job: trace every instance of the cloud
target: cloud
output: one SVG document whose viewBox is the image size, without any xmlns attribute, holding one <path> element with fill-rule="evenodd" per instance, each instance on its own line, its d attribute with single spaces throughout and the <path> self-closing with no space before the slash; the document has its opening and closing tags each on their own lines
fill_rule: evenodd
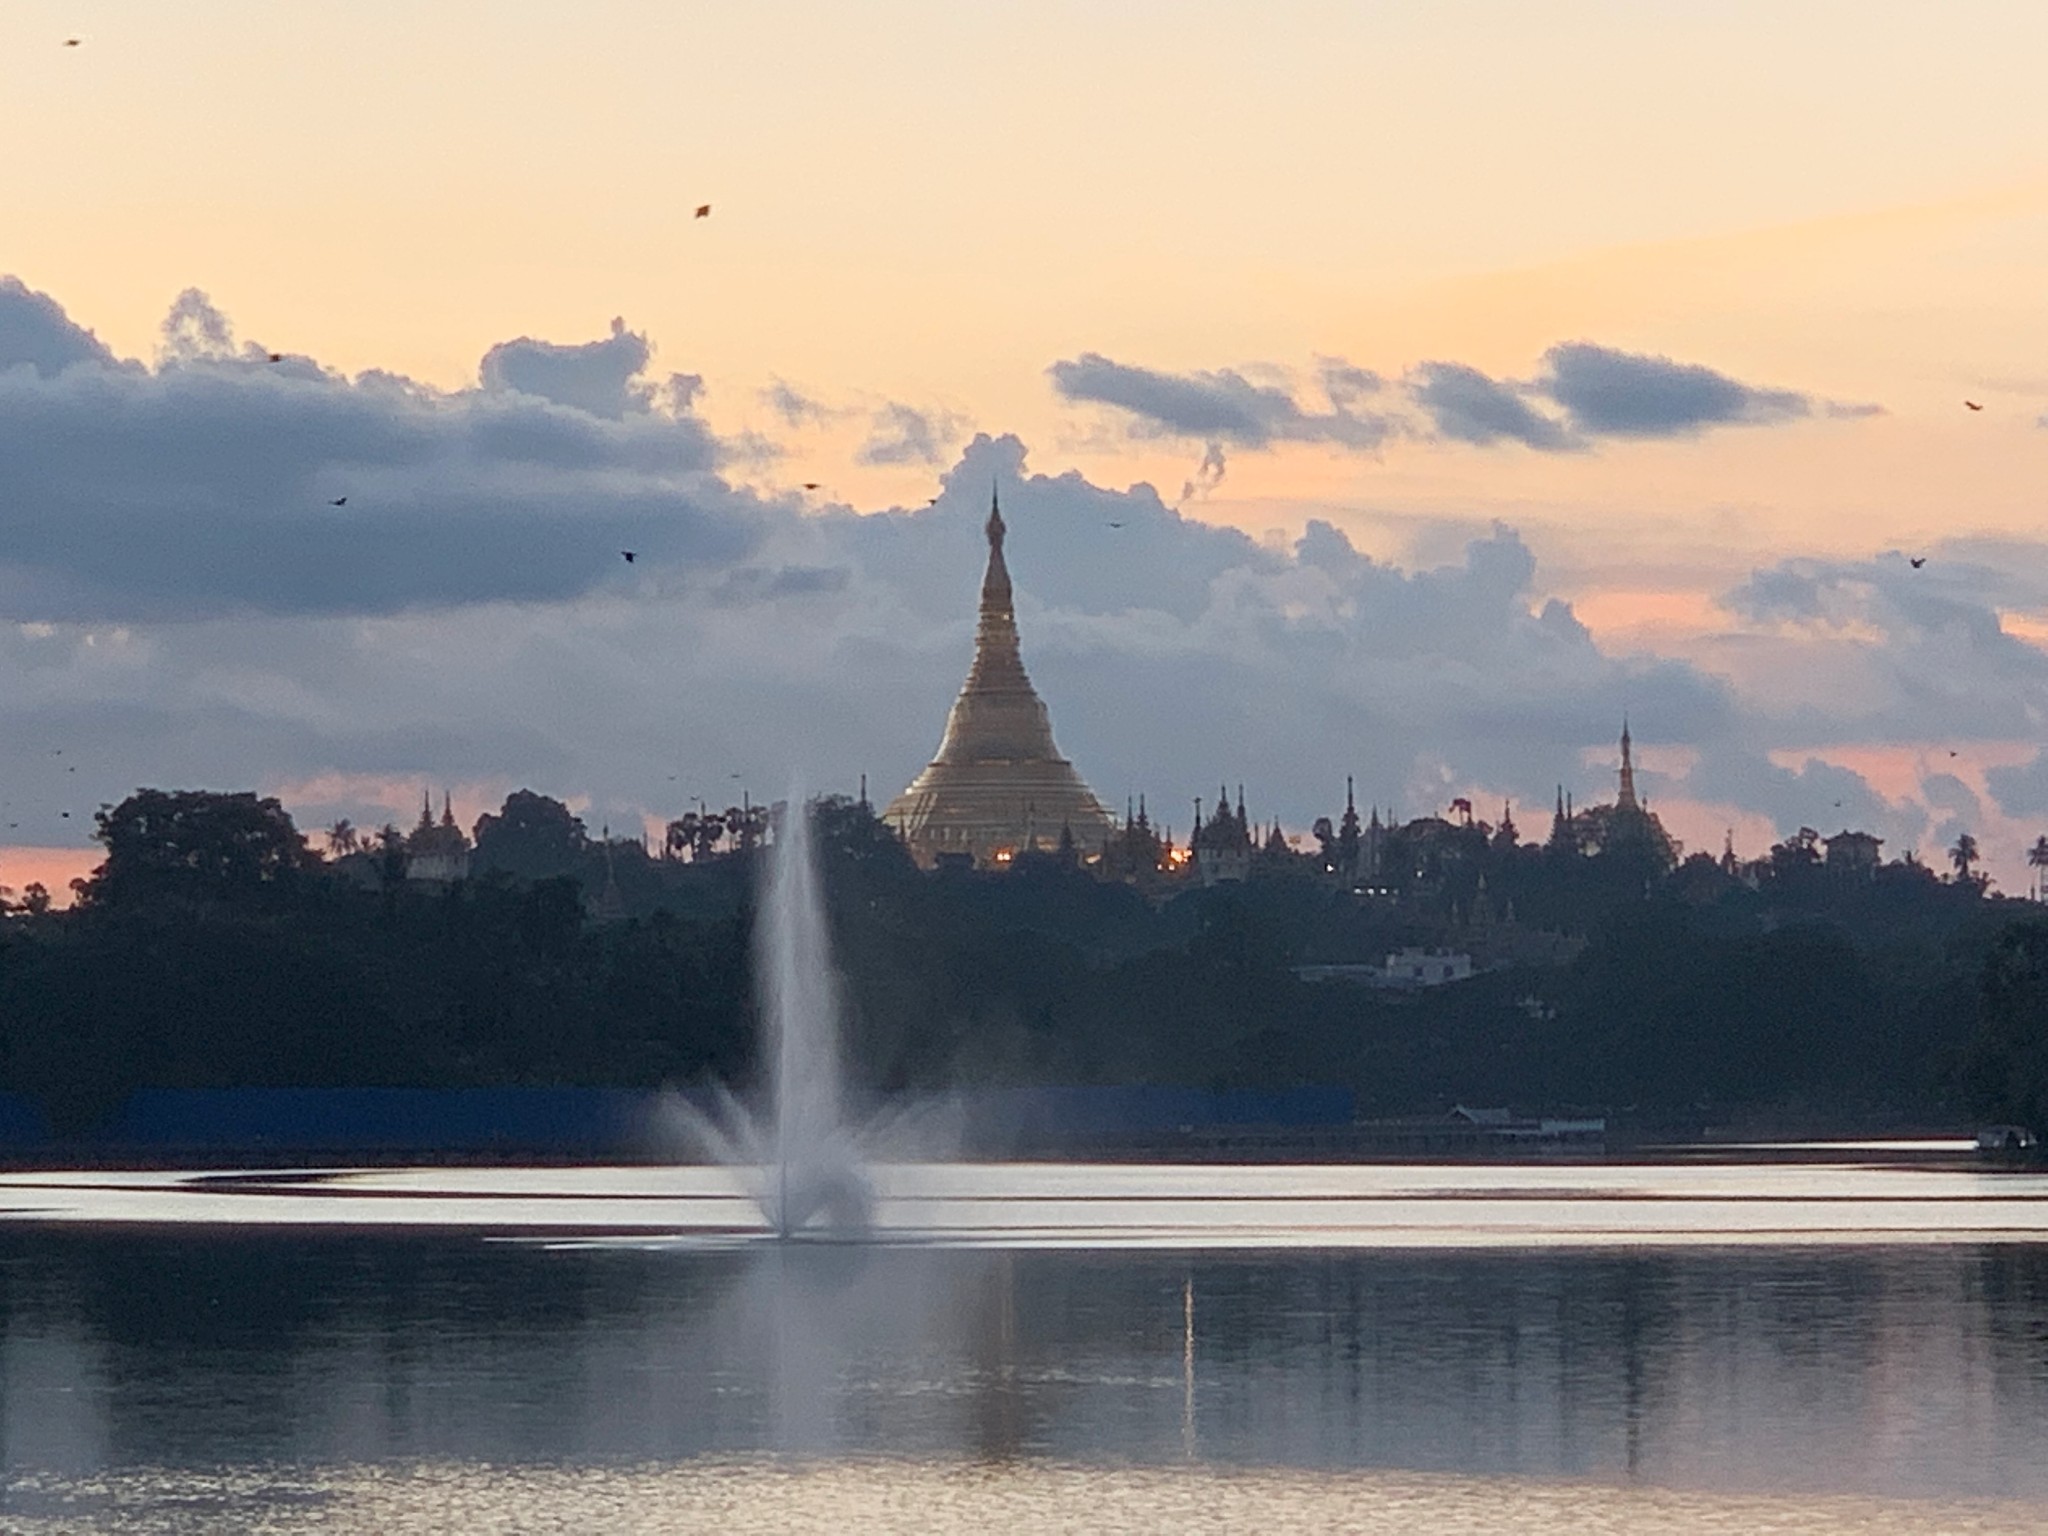
<svg viewBox="0 0 2048 1536">
<path fill-rule="evenodd" d="M 194 289 L 174 304 L 156 369 L 92 357 L 47 374 L 36 366 L 0 370 L 0 617 L 90 623 L 193 619 L 231 612 L 372 614 L 469 602 L 561 600 L 620 580 L 618 548 L 641 550 L 649 564 L 742 559 L 777 516 L 718 478 L 726 447 L 688 409 L 690 390 L 671 381 L 663 403 L 620 369 L 646 355 L 645 341 L 624 331 L 580 349 L 520 341 L 494 350 L 484 369 L 496 387 L 445 394 L 378 371 L 351 381 L 300 358 L 270 366 L 261 352 L 236 351 L 232 326 Z M 24 301 L 10 289 L 0 296 L 0 313 L 19 314 Z"/>
<path fill-rule="evenodd" d="M 1381 376 L 1337 358 L 1319 358 L 1315 378 L 1329 409 L 1315 410 L 1282 370 L 1268 369 L 1284 382 L 1264 383 L 1233 369 L 1174 374 L 1123 364 L 1091 351 L 1047 369 L 1057 392 L 1068 401 L 1106 404 L 1130 415 L 1137 436 L 1181 436 L 1209 442 L 1219 458 L 1222 445 L 1257 450 L 1287 442 L 1324 443 L 1369 452 L 1397 434 L 1433 432 L 1439 438 L 1481 447 L 1511 441 L 1541 452 L 1584 451 L 1599 439 L 1691 437 L 1711 426 L 1795 421 L 1817 414 L 1852 417 L 1881 414 L 1881 406 L 1819 401 L 1794 391 L 1754 388 L 1702 366 L 1575 341 L 1552 347 L 1544 356 L 1542 377 L 1527 382 L 1498 380 L 1471 365 L 1451 360 L 1424 361 L 1407 372 L 1402 389 L 1409 410 L 1358 408 L 1384 391 Z"/>
<path fill-rule="evenodd" d="M 929 757 L 972 650 L 990 485 L 1002 493 L 1027 664 L 1050 706 L 1061 746 L 1108 799 L 1144 790 L 1161 821 L 1223 776 L 1292 828 L 1335 810 L 1348 772 L 1366 801 L 1418 816 L 1466 793 L 1545 808 L 1560 780 L 1583 803 L 1612 794 L 1608 744 L 1628 709 L 1659 801 L 1795 826 L 1864 824 L 1899 846 L 1974 811 L 1950 785 L 1879 794 L 1854 752 L 1929 737 L 2048 740 L 2048 658 L 2003 628 L 2002 610 L 2048 608 L 2048 544 L 1951 541 L 1917 573 L 1895 555 L 1864 562 L 1779 562 L 1725 595 L 1730 632 L 1697 660 L 1611 652 L 1547 586 L 1537 548 L 1512 527 L 1443 524 L 1418 546 L 1443 551 L 1404 569 L 1362 546 L 1332 518 L 1313 518 L 1288 546 L 1184 517 L 1152 488 L 1036 471 L 1016 437 L 977 435 L 945 468 L 934 505 L 859 513 L 746 494 L 720 476 L 736 450 L 695 415 L 693 386 L 648 379 L 645 340 L 621 329 L 585 347 L 522 342 L 498 351 L 489 386 L 445 392 L 375 369 L 349 379 L 307 358 L 256 361 L 214 306 L 191 300 L 168 330 L 178 349 L 150 367 L 97 353 L 0 370 L 0 790 L 21 842 L 77 841 L 92 807 L 139 785 L 326 786 L 301 819 L 383 819 L 378 796 L 346 785 L 453 783 L 478 799 L 523 784 L 590 800 L 592 823 L 672 814 L 699 796 L 851 786 L 861 773 L 885 796 Z M 2048 801 L 2048 767 L 1977 774 L 1949 767 L 1986 814 Z M 955 424 L 880 413 L 919 454 L 940 453 Z M 1348 409 L 1395 392 L 1338 372 L 1311 386 Z M 62 312 L 9 289 L 0 298 L 62 340 Z M 1292 418 L 1268 404 L 1267 442 Z"/>
<path fill-rule="evenodd" d="M 2044 549 L 2034 548 L 2031 572 L 2016 554 L 2005 574 L 1973 563 L 1952 546 L 1938 545 L 1920 571 L 1895 554 L 1866 561 L 1788 560 L 1756 573 L 1720 600 L 1746 627 L 1750 667 L 1768 676 L 1783 733 L 1812 744 L 1866 741 L 1948 743 L 2036 736 L 2048 731 L 2048 654 L 2006 629 L 1999 607 L 2007 596 L 2042 591 Z"/>
<path fill-rule="evenodd" d="M 234 340 L 231 325 L 201 289 L 188 288 L 177 296 L 160 327 L 159 360 L 166 363 L 222 360 L 233 356 Z"/>
<path fill-rule="evenodd" d="M 1257 810 L 1297 826 L 1336 807 L 1345 772 L 1358 774 L 1362 795 L 1411 815 L 1442 808 L 1450 782 L 1544 801 L 1560 776 L 1584 799 L 1603 785 L 1579 770 L 1586 743 L 1610 737 L 1625 697 L 1678 736 L 1723 730 L 1731 705 L 1724 686 L 1679 664 L 1609 658 L 1563 604 L 1536 590 L 1536 556 L 1511 528 L 1493 528 L 1447 563 L 1409 572 L 1376 560 L 1323 520 L 1285 550 L 1181 517 L 1148 486 L 1105 488 L 1074 474 L 1033 474 L 1017 439 L 979 437 L 947 472 L 937 504 L 914 510 L 786 516 L 770 504 L 737 506 L 750 531 L 729 554 L 659 559 L 644 573 L 537 599 L 518 591 L 432 611 L 272 613 L 127 624 L 60 622 L 0 628 L 0 778 L 19 799 L 48 812 L 67 794 L 90 806 L 142 782 L 308 784 L 329 776 L 540 788 L 590 797 L 600 820 L 673 812 L 694 793 L 779 792 L 795 773 L 819 788 L 848 784 L 862 771 L 885 794 L 929 756 L 971 653 L 990 484 L 1002 492 L 1028 665 L 1050 704 L 1061 744 L 1108 798 L 1144 789 L 1161 817 L 1220 775 L 1249 784 Z M 340 801 L 299 808 L 308 821 L 379 813 Z M 67 783 L 51 746 L 84 770 Z"/>
<path fill-rule="evenodd" d="M 1321 357 L 1317 359 L 1317 377 L 1327 398 L 1339 408 L 1348 408 L 1361 400 L 1380 392 L 1385 381 L 1374 371 L 1356 366 L 1340 357 Z"/>
<path fill-rule="evenodd" d="M 1798 392 L 1751 387 L 1704 366 L 1679 363 L 1665 357 L 1623 352 L 1584 341 L 1555 345 L 1543 355 L 1547 373 L 1534 387 L 1563 408 L 1573 429 L 1589 436 L 1666 437 L 1690 435 L 1714 425 L 1765 424 L 1801 419 L 1814 414 L 1814 400 Z"/>
<path fill-rule="evenodd" d="M 0 275 L 0 373 L 24 367 L 46 380 L 77 364 L 109 365 L 113 356 L 92 332 L 74 324 L 54 298 L 29 288 L 17 277 Z"/>
<path fill-rule="evenodd" d="M 1259 384 L 1232 369 L 1176 375 L 1120 363 L 1090 351 L 1074 359 L 1054 362 L 1047 371 L 1057 392 L 1067 401 L 1105 404 L 1129 413 L 1141 435 L 1188 437 L 1250 449 L 1265 449 L 1278 442 L 1322 442 L 1365 451 L 1380 446 L 1392 428 L 1388 418 L 1354 411 L 1354 403 L 1379 389 L 1377 376 L 1336 359 L 1325 360 L 1319 373 L 1331 407 L 1322 413 L 1303 405 L 1289 388 Z"/>
<path fill-rule="evenodd" d="M 963 425 L 957 417 L 942 411 L 922 411 L 901 403 L 889 402 L 874 414 L 870 434 L 856 454 L 857 462 L 868 465 L 939 464 L 945 456 L 947 445 L 956 438 Z"/>
<path fill-rule="evenodd" d="M 1425 412 L 1438 434 L 1460 442 L 1483 446 L 1510 440 L 1541 451 L 1568 451 L 1585 445 L 1557 421 L 1533 409 L 1513 386 L 1502 384 L 1474 368 L 1456 362 L 1425 362 L 1412 371 L 1406 386 L 1411 398 Z"/>
<path fill-rule="evenodd" d="M 1192 477 L 1183 483 L 1180 499 L 1184 502 L 1199 496 L 1205 496 L 1221 484 L 1226 475 L 1227 460 L 1221 443 L 1212 440 L 1206 446 L 1202 457 Z"/>
<path fill-rule="evenodd" d="M 648 410 L 653 390 L 642 378 L 652 352 L 646 335 L 627 330 L 622 318 L 613 318 L 609 337 L 595 342 L 564 345 L 524 337 L 495 345 L 485 354 L 479 369 L 484 389 L 516 391 L 600 418 L 615 420 Z"/>
<path fill-rule="evenodd" d="M 842 413 L 805 394 L 779 379 L 760 392 L 760 398 L 789 428 L 798 429 L 824 425 Z"/>
</svg>

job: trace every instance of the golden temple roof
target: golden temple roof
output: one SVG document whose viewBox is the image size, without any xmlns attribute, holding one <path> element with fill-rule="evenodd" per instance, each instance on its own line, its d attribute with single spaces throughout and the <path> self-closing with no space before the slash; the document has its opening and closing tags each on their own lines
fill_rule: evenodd
<svg viewBox="0 0 2048 1536">
<path fill-rule="evenodd" d="M 1055 746 L 1047 711 L 1022 665 L 1011 584 L 1003 551 L 1006 529 L 993 491 L 986 531 L 990 555 L 982 585 L 975 655 L 966 680 L 952 707 L 937 755 L 883 813 L 921 863 L 930 864 L 942 853 L 970 854 L 980 863 L 999 863 L 1032 846 L 1054 847 L 1066 829 L 1083 852 L 1098 850 L 1115 827 L 1110 815 Z"/>
</svg>

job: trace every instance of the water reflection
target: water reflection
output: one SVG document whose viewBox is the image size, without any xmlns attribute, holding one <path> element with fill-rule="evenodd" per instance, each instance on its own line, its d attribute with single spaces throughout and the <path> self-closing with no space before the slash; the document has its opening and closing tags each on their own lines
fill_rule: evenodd
<svg viewBox="0 0 2048 1536">
<path fill-rule="evenodd" d="M 2048 1251 L 2037 1247 L 1510 1253 L 1297 1252 L 1271 1256 L 774 1247 L 718 1252 L 486 1243 L 474 1236 L 0 1230 L 0 1455 L 15 1485 L 28 1473 L 245 1465 L 674 1463 L 707 1455 L 906 1456 L 990 1464 L 1184 1464 L 1606 1479 L 1669 1488 L 2048 1499 L 2037 1429 L 2048 1412 Z"/>
</svg>

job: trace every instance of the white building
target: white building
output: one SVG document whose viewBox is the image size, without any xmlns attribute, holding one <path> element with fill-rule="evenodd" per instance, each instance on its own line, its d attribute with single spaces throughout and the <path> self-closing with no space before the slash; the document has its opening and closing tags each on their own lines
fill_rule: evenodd
<svg viewBox="0 0 2048 1536">
<path fill-rule="evenodd" d="M 1431 987 L 1471 978 L 1474 973 L 1472 957 L 1467 953 L 1409 947 L 1387 955 L 1382 971 L 1383 985 L 1402 988 Z"/>
</svg>

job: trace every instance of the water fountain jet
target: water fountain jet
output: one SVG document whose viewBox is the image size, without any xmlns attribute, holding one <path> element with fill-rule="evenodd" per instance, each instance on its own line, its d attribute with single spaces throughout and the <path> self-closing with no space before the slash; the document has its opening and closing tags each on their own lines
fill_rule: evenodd
<svg viewBox="0 0 2048 1536">
<path fill-rule="evenodd" d="M 807 806 L 793 791 L 779 817 L 767 853 L 767 873 L 755 925 L 755 961 L 767 1095 L 764 1109 L 756 1113 L 721 1088 L 715 1115 L 679 1105 L 687 1130 L 716 1160 L 749 1173 L 753 1197 L 774 1234 L 783 1241 L 807 1235 L 845 1236 L 866 1231 L 874 1203 L 857 1132 L 844 1117 L 838 983 Z"/>
</svg>

